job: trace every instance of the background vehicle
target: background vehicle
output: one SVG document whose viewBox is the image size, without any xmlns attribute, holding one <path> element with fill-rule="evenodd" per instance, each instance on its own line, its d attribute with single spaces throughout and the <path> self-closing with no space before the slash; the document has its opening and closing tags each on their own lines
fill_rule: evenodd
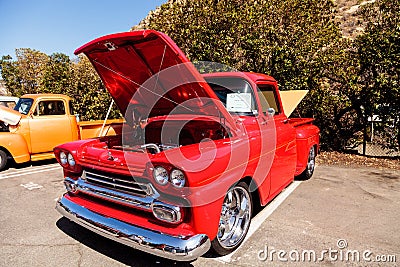
<svg viewBox="0 0 400 267">
<path fill-rule="evenodd" d="M 6 96 L 0 96 L 0 105 L 13 109 L 17 103 L 19 99 L 18 97 Z"/>
<path fill-rule="evenodd" d="M 255 204 L 266 205 L 299 175 L 308 178 L 313 174 L 316 154 L 319 148 L 319 129 L 312 124 L 312 119 L 289 119 L 288 115 L 304 94 L 298 92 L 281 95 L 275 79 L 264 74 L 235 72 L 213 73 L 202 76 L 169 37 L 156 31 L 147 30 L 110 35 L 99 38 L 79 48 L 75 53 L 86 53 L 127 121 L 122 135 L 64 144 L 56 147 L 54 152 L 58 161 L 63 167 L 67 192 L 58 201 L 56 208 L 62 215 L 95 232 L 122 243 L 159 256 L 182 261 L 190 261 L 206 253 L 211 247 L 219 254 L 224 255 L 236 249 L 246 237 Z M 291 100 L 283 105 L 282 99 Z"/>
<path fill-rule="evenodd" d="M 8 107 L 9 108 L 14 109 L 19 99 L 18 97 L 6 96 L 0 96 L 0 106 Z M 8 125 L 1 121 L 0 122 L 0 132 L 8 131 Z"/>
<path fill-rule="evenodd" d="M 0 135 L 0 170 L 5 168 L 9 159 L 13 159 L 17 163 L 21 163 L 54 158 L 53 148 L 58 145 L 67 142 L 96 137 L 103 135 L 114 135 L 121 132 L 121 129 L 123 120 L 108 120 L 102 132 L 100 132 L 103 125 L 103 121 L 99 121 L 77 122 L 76 117 L 72 113 L 71 99 L 68 96 L 59 94 L 32 94 L 22 96 L 15 107 L 15 111 L 0 105 L 0 120 L 3 126 Z"/>
</svg>

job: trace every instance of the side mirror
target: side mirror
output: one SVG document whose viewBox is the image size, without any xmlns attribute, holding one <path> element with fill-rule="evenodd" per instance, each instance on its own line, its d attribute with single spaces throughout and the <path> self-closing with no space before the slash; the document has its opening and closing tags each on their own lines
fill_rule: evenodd
<svg viewBox="0 0 400 267">
<path fill-rule="evenodd" d="M 269 108 L 268 107 L 267 114 L 272 117 L 273 116 L 275 115 L 275 109 L 273 108 Z"/>
</svg>

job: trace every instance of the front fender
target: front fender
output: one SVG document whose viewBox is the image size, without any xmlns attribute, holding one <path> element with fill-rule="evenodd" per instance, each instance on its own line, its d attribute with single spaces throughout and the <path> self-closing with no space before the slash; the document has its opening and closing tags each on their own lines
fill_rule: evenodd
<svg viewBox="0 0 400 267">
<path fill-rule="evenodd" d="M 27 144 L 25 140 L 20 134 L 7 132 L 0 132 L 0 149 L 2 149 L 9 152 L 9 153 L 12 157 L 16 163 L 21 163 L 25 162 L 30 161 L 30 157 L 29 150 Z"/>
</svg>

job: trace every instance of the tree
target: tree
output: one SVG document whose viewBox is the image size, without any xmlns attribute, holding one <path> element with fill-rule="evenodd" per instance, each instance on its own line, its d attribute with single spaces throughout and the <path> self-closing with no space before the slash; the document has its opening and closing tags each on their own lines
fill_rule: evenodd
<svg viewBox="0 0 400 267">
<path fill-rule="evenodd" d="M 197 1 L 171 0 L 150 14 L 132 30 L 147 28 L 159 30 L 169 35 L 187 55 L 193 61 L 212 61 L 228 65 L 241 71 L 252 71 L 270 74 L 278 80 L 281 90 L 290 89 L 309 89 L 310 93 L 298 108 L 298 115 L 314 117 L 321 130 L 322 144 L 325 149 L 341 150 L 351 145 L 356 146 L 362 141 L 368 117 L 374 114 L 398 123 L 399 91 L 399 15 L 399 0 L 378 0 L 371 4 L 363 4 L 363 18 L 367 25 L 365 33 L 355 40 L 344 38 L 334 18 L 335 14 L 333 1 L 293 0 L 280 1 L 274 0 L 203 0 Z M 400 139 L 397 129 L 394 138 L 392 131 L 385 140 Z"/>
<path fill-rule="evenodd" d="M 355 40 L 343 38 L 327 49 L 328 54 L 324 63 L 326 67 L 323 75 L 326 79 L 330 93 L 329 97 L 321 98 L 325 90 L 321 87 L 316 90 L 320 93 L 312 93 L 313 100 L 325 100 L 324 105 L 316 105 L 314 109 L 307 110 L 318 114 L 314 114 L 321 125 L 322 135 L 329 136 L 331 147 L 337 150 L 351 145 L 356 146 L 363 140 L 367 139 L 370 125 L 369 119 L 377 114 L 382 121 L 390 123 L 380 123 L 381 129 L 374 127 L 380 136 L 381 146 L 399 150 L 399 116 L 400 100 L 399 95 L 400 47 L 399 32 L 400 28 L 399 19 L 399 1 L 380 0 L 362 6 L 361 13 L 366 25 L 365 32 L 358 36 Z M 303 103 L 303 111 L 313 102 Z M 336 97 L 338 99 L 330 103 L 325 101 Z"/>
<path fill-rule="evenodd" d="M 16 96 L 21 95 L 18 93 L 20 86 L 20 79 L 18 71 L 18 69 L 15 62 L 13 61 L 11 56 L 7 55 L 8 56 L 2 56 L 0 62 L 1 76 L 5 83 L 8 90 L 11 94 Z"/>
<path fill-rule="evenodd" d="M 50 58 L 45 54 L 39 51 L 26 48 L 22 48 L 20 49 L 16 49 L 17 65 L 19 71 L 20 79 L 21 91 L 27 93 L 37 93 L 43 90 L 44 86 L 44 74 L 46 66 Z"/>
<path fill-rule="evenodd" d="M 16 49 L 17 61 L 12 61 L 12 58 L 8 56 L 2 58 L 2 76 L 11 94 L 19 97 L 23 94 L 40 92 L 43 88 L 43 78 L 45 70 L 49 57 L 45 54 L 39 51 L 26 48 Z"/>
<path fill-rule="evenodd" d="M 71 87 L 72 77 L 71 62 L 68 56 L 64 54 L 60 53 L 55 53 L 50 55 L 49 59 L 45 67 L 43 81 L 43 88 L 42 92 L 66 94 L 71 94 L 73 90 Z"/>
<path fill-rule="evenodd" d="M 341 38 L 330 45 L 325 51 L 325 56 L 321 58 L 319 64 L 324 67 L 319 80 L 319 86 L 309 94 L 307 98 L 300 103 L 300 111 L 302 116 L 312 117 L 316 118 L 316 123 L 320 126 L 324 149 L 342 150 L 351 146 L 356 147 L 362 142 L 363 118 L 363 113 L 360 98 L 362 95 L 361 88 L 358 82 L 359 69 L 359 63 L 357 51 L 353 40 L 345 38 Z"/>
<path fill-rule="evenodd" d="M 365 110 L 365 117 L 372 117 L 372 115 L 378 115 L 381 120 L 389 123 L 390 127 L 386 127 L 380 132 L 382 145 L 386 147 L 394 149 L 398 151 L 400 142 L 400 36 L 400 0 L 378 0 L 373 3 L 364 6 L 361 12 L 364 18 L 368 23 L 364 34 L 358 37 L 356 42 L 360 64 L 359 82 L 362 88 L 362 104 Z"/>
<path fill-rule="evenodd" d="M 111 98 L 93 67 L 85 56 L 80 56 L 77 61 L 72 62 L 66 54 L 56 53 L 49 56 L 39 51 L 24 48 L 16 50 L 17 59 L 14 62 L 10 56 L 3 56 L 0 62 L 2 71 L 2 76 L 8 89 L 12 95 L 19 96 L 30 93 L 61 93 L 70 96 L 74 101 L 74 112 L 80 115 L 81 119 L 85 120 L 104 119 L 110 103 L 111 103 Z M 109 118 L 115 118 L 121 116 L 115 106 Z"/>
<path fill-rule="evenodd" d="M 321 71 L 321 66 L 317 64 L 318 60 L 324 53 L 323 48 L 340 37 L 340 31 L 338 26 L 332 19 L 334 14 L 332 1 L 294 0 L 283 1 L 273 0 L 266 1 L 254 0 L 247 1 L 239 0 L 203 0 L 201 1 L 169 1 L 153 12 L 137 26 L 132 29 L 148 28 L 162 31 L 171 37 L 192 61 L 212 61 L 228 65 L 241 71 L 253 71 L 271 74 L 279 81 L 281 87 L 287 89 L 298 89 L 314 87 L 316 75 Z"/>
<path fill-rule="evenodd" d="M 74 106 L 75 112 L 79 113 L 81 120 L 104 119 L 109 106 L 111 102 L 111 98 L 108 92 L 105 88 L 95 70 L 86 56 L 79 56 L 78 61 L 71 65 L 71 69 L 72 77 L 71 86 L 74 90 L 69 94 L 74 100 Z M 114 106 L 110 118 L 122 117 L 119 112 Z"/>
<path fill-rule="evenodd" d="M 340 104 L 341 98 L 333 93 L 331 87 L 326 85 L 326 71 L 327 65 L 332 64 L 331 56 L 336 54 L 335 62 L 339 63 L 340 52 L 336 52 L 337 46 L 342 40 L 339 26 L 334 20 L 334 3 L 329 0 L 318 1 L 310 0 L 251 0 L 247 1 L 237 0 L 202 0 L 200 1 L 170 1 L 151 13 L 137 26 L 131 29 L 154 29 L 165 33 L 170 36 L 192 61 L 212 61 L 228 65 L 240 71 L 251 71 L 265 73 L 273 76 L 278 81 L 281 90 L 292 89 L 307 89 L 311 92 L 299 109 L 301 115 L 308 115 L 316 118 L 316 123 L 321 127 L 323 142 L 328 148 L 342 145 L 339 140 L 332 146 L 332 136 L 339 132 L 334 119 L 336 110 L 347 106 Z"/>
</svg>

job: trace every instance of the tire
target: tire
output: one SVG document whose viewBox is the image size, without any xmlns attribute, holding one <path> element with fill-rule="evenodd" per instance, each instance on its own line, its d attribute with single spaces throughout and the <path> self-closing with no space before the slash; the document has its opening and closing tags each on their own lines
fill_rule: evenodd
<svg viewBox="0 0 400 267">
<path fill-rule="evenodd" d="M 2 150 L 0 150 L 0 171 L 1 171 L 5 168 L 7 164 L 8 158 L 7 154 Z"/>
<path fill-rule="evenodd" d="M 243 182 L 241 182 L 229 189 L 224 199 L 223 206 L 222 204 L 220 219 L 217 236 L 212 242 L 212 249 L 218 254 L 222 256 L 230 253 L 239 247 L 243 241 L 248 231 L 250 225 L 253 206 L 251 194 L 249 192 L 249 188 L 247 184 Z"/>
<path fill-rule="evenodd" d="M 311 178 L 314 172 L 315 168 L 315 161 L 316 155 L 315 146 L 311 146 L 309 151 L 307 163 L 307 167 L 306 168 L 299 176 L 300 179 L 307 180 Z"/>
</svg>

